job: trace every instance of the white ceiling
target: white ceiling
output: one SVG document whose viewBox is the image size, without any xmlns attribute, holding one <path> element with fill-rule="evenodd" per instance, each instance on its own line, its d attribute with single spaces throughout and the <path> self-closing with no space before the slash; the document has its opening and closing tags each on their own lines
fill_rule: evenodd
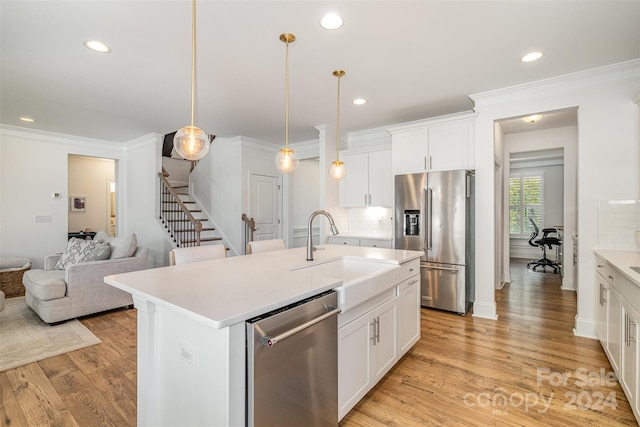
<svg viewBox="0 0 640 427">
<path fill-rule="evenodd" d="M 282 145 L 284 137 L 284 102 L 285 46 L 279 39 L 280 33 L 293 32 L 297 39 L 290 47 L 290 143 L 317 138 L 316 124 L 335 125 L 337 80 L 331 71 L 344 68 L 342 83 L 341 126 L 344 133 L 473 109 L 468 95 L 629 60 L 640 57 L 640 1 L 256 1 L 226 1 L 198 0 L 198 63 L 196 125 L 223 138 L 242 135 Z M 190 109 L 191 2 L 186 0 L 162 1 L 56 1 L 0 0 L 0 122 L 7 124 L 122 143 L 149 133 L 169 133 L 189 123 Z M 334 32 L 321 29 L 319 19 L 330 10 L 343 16 L 345 25 Z M 86 39 L 99 39 L 113 48 L 110 54 L 97 54 L 82 46 Z M 524 64 L 518 58 L 531 50 L 544 50 L 545 55 L 539 62 Z M 358 96 L 368 99 L 364 106 L 355 106 L 350 102 Z M 36 118 L 32 125 L 19 121 L 20 115 Z"/>
</svg>

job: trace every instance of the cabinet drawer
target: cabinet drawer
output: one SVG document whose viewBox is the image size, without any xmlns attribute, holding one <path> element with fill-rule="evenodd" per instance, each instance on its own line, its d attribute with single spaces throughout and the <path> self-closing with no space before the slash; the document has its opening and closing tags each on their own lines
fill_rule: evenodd
<svg viewBox="0 0 640 427">
<path fill-rule="evenodd" d="M 360 246 L 365 247 L 384 248 L 388 248 L 390 249 L 392 245 L 390 240 L 365 239 L 360 239 Z"/>
<path fill-rule="evenodd" d="M 342 245 L 359 246 L 359 238 L 329 237 L 328 242 L 330 244 Z"/>
<path fill-rule="evenodd" d="M 402 264 L 400 270 L 398 281 L 403 281 L 408 279 L 415 275 L 420 273 L 420 259 L 416 259 L 409 262 Z"/>
<path fill-rule="evenodd" d="M 611 284 L 615 278 L 614 269 L 606 262 L 598 258 L 596 260 L 596 271 L 601 274 L 604 279 Z"/>
<path fill-rule="evenodd" d="M 338 315 L 338 328 L 341 328 L 354 320 L 386 302 L 396 297 L 397 293 L 396 285 L 394 286 L 376 296 L 349 310 Z"/>
</svg>

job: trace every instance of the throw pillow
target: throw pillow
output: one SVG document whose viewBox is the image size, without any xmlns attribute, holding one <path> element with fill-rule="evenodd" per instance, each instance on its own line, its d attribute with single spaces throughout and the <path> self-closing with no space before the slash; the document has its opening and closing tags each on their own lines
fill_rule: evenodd
<svg viewBox="0 0 640 427">
<path fill-rule="evenodd" d="M 57 262 L 55 268 L 63 270 L 69 265 L 81 262 L 100 244 L 100 242 L 91 240 L 86 240 L 75 238 L 71 238 L 68 242 L 66 249 Z"/>
<path fill-rule="evenodd" d="M 133 256 L 137 247 L 137 239 L 135 233 L 129 236 L 116 237 L 112 237 L 103 231 L 99 231 L 94 238 L 94 241 L 106 242 L 110 244 L 111 248 L 111 252 L 110 259 L 114 259 L 125 258 Z"/>
<path fill-rule="evenodd" d="M 82 262 L 88 262 L 93 261 L 106 260 L 110 258 L 111 252 L 111 247 L 108 242 L 99 242 L 96 248 L 87 255 Z"/>
</svg>

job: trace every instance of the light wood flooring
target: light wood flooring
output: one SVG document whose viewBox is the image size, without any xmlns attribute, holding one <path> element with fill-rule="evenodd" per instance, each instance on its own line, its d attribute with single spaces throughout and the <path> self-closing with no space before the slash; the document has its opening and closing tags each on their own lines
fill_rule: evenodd
<svg viewBox="0 0 640 427">
<path fill-rule="evenodd" d="M 494 321 L 432 310 L 422 309 L 422 338 L 390 372 L 340 423 L 340 427 L 369 426 L 609 426 L 637 425 L 619 384 L 608 376 L 611 368 L 598 341 L 572 336 L 576 308 L 575 293 L 560 290 L 560 275 L 527 271 L 524 264 L 516 262 L 512 266 L 512 283 L 496 293 L 499 321 Z M 0 422 L 2 426 L 136 426 L 136 310 L 122 310 L 81 319 L 104 343 L 0 373 Z"/>
</svg>

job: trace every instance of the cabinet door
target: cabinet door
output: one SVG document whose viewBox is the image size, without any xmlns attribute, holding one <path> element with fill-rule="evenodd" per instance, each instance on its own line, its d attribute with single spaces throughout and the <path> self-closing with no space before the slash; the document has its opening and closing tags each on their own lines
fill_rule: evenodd
<svg viewBox="0 0 640 427">
<path fill-rule="evenodd" d="M 600 273 L 596 273 L 597 294 L 596 295 L 596 332 L 603 348 L 606 349 L 607 343 L 607 311 L 608 289 L 607 283 Z"/>
<path fill-rule="evenodd" d="M 622 327 L 622 311 L 621 298 L 619 294 L 614 288 L 610 287 L 608 292 L 607 323 L 607 345 L 606 350 L 611 364 L 618 378 L 620 377 L 620 371 L 619 371 L 621 356 L 621 343 L 623 336 Z"/>
<path fill-rule="evenodd" d="M 469 125 L 467 121 L 460 123 L 429 127 L 428 136 L 429 145 L 428 149 L 429 161 L 428 160 L 429 171 L 442 171 L 464 169 L 469 169 Z"/>
<path fill-rule="evenodd" d="M 369 206 L 393 207 L 393 180 L 391 158 L 391 150 L 384 150 L 382 151 L 374 151 L 369 153 L 368 181 L 369 201 Z"/>
<path fill-rule="evenodd" d="M 416 275 L 400 283 L 398 286 L 399 306 L 398 310 L 398 337 L 399 357 L 401 357 L 420 339 L 420 275 Z"/>
<path fill-rule="evenodd" d="M 343 418 L 367 392 L 372 385 L 370 366 L 370 344 L 373 333 L 372 318 L 367 314 L 346 325 L 338 330 L 338 411 L 339 419 Z"/>
<path fill-rule="evenodd" d="M 340 207 L 363 207 L 367 206 L 368 200 L 368 153 L 362 153 L 358 154 L 346 154 L 341 156 L 341 160 L 345 163 L 347 170 L 346 176 L 339 182 L 339 203 Z"/>
<path fill-rule="evenodd" d="M 376 382 L 384 376 L 395 363 L 398 359 L 397 334 L 397 311 L 398 303 L 396 297 L 381 306 L 375 310 L 372 318 L 373 334 L 370 341 L 371 347 L 371 364 L 373 381 Z"/>
<path fill-rule="evenodd" d="M 622 307 L 623 311 L 623 340 L 622 344 L 623 348 L 622 355 L 620 382 L 628 398 L 629 403 L 637 413 L 638 407 L 638 392 L 637 388 L 638 384 L 637 376 L 638 370 L 638 315 L 635 311 L 627 302 L 623 301 Z"/>
<path fill-rule="evenodd" d="M 393 134 L 392 139 L 393 175 L 422 172 L 427 171 L 428 145 L 428 135 L 426 129 L 418 129 L 395 134 Z"/>
</svg>

